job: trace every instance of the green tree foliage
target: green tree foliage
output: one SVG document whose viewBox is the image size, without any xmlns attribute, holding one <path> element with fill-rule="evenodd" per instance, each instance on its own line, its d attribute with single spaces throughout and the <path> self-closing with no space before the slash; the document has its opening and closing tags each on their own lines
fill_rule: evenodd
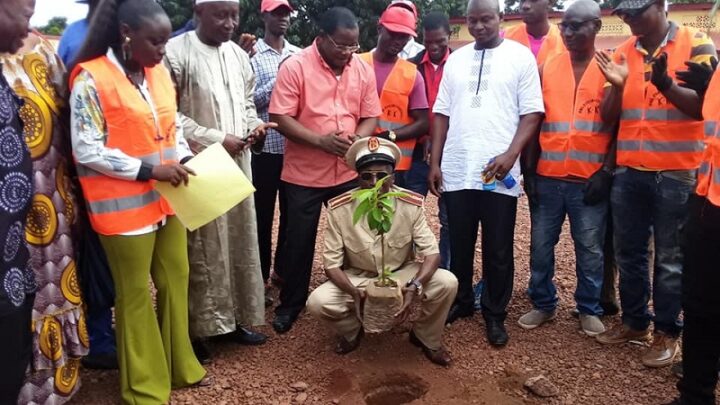
<svg viewBox="0 0 720 405">
<path fill-rule="evenodd" d="M 334 6 L 341 6 L 349 8 L 356 14 L 360 22 L 360 44 L 364 50 L 372 49 L 375 45 L 377 34 L 377 23 L 382 12 L 390 0 L 307 0 L 299 1 L 290 1 L 296 8 L 297 14 L 293 19 L 288 34 L 288 39 L 292 42 L 301 46 L 310 45 L 318 32 L 316 21 L 325 11 Z M 261 0 L 240 0 L 240 18 L 239 31 L 253 34 L 259 37 L 263 36 L 263 25 L 259 11 Z M 430 11 L 438 10 L 443 11 L 451 17 L 460 17 L 464 15 L 467 0 L 444 0 L 440 1 L 426 0 L 419 0 L 415 2 L 421 16 Z M 180 27 L 192 17 L 192 0 L 159 0 L 172 20 L 174 30 Z"/>
<path fill-rule="evenodd" d="M 63 33 L 67 25 L 67 18 L 63 17 L 52 17 L 45 26 L 37 28 L 39 32 L 46 35 L 59 36 Z"/>
<path fill-rule="evenodd" d="M 360 201 L 353 214 L 353 224 L 356 225 L 360 220 L 365 219 L 370 230 L 376 232 L 381 238 L 381 250 L 382 271 L 379 278 L 379 286 L 397 286 L 390 278 L 392 273 L 389 267 L 385 267 L 384 248 L 384 234 L 388 233 L 392 226 L 395 209 L 395 199 L 408 196 L 403 192 L 396 191 L 382 192 L 383 183 L 387 180 L 387 177 L 376 182 L 374 187 L 367 189 L 360 189 L 353 192 L 351 197 L 355 200 Z"/>
<path fill-rule="evenodd" d="M 193 0 L 159 0 L 159 3 L 163 6 L 171 21 L 174 30 L 183 26 L 186 22 L 192 18 L 192 10 Z"/>
</svg>

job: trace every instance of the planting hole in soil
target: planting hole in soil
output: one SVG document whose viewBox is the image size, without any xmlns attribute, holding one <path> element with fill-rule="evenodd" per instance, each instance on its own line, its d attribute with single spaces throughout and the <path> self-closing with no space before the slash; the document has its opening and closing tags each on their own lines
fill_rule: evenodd
<svg viewBox="0 0 720 405">
<path fill-rule="evenodd" d="M 403 373 L 392 373 L 388 374 L 375 376 L 371 379 L 361 384 L 361 388 L 366 405 L 395 405 L 406 404 L 423 397 L 429 390 L 429 384 L 419 377 L 414 375 Z"/>
</svg>

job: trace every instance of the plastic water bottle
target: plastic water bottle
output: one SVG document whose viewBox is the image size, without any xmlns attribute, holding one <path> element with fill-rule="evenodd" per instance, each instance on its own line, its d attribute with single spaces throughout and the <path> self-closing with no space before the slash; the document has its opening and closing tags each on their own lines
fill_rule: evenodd
<svg viewBox="0 0 720 405">
<path fill-rule="evenodd" d="M 512 189 L 517 183 L 513 176 L 512 175 L 508 173 L 502 180 L 503 185 L 508 189 Z"/>
</svg>

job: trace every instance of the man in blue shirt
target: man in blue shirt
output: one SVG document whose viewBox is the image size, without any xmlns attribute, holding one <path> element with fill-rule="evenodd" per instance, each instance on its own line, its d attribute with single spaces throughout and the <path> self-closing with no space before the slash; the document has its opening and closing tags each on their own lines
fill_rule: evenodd
<svg viewBox="0 0 720 405">
<path fill-rule="evenodd" d="M 58 53 L 65 65 L 68 66 L 74 59 L 84 42 L 88 29 L 90 19 L 96 8 L 100 0 L 77 0 L 77 3 L 88 4 L 88 13 L 86 18 L 75 22 L 71 24 L 65 29 L 58 46 Z"/>
<path fill-rule="evenodd" d="M 278 240 L 273 262 L 276 277 L 282 276 L 278 274 L 281 258 L 281 247 L 284 243 L 287 214 L 285 204 L 284 189 L 280 180 L 280 176 L 283 165 L 284 147 L 284 137 L 278 132 L 272 129 L 268 131 L 262 153 L 252 156 L 253 181 L 257 191 L 255 195 L 260 256 L 263 279 L 267 282 L 270 277 L 272 242 L 272 231 L 276 202 L 279 198 L 280 214 Z M 298 47 L 291 44 L 284 38 L 290 23 L 290 15 L 293 10 L 287 0 L 262 0 L 261 11 L 265 29 L 263 38 L 255 44 L 256 52 L 250 60 L 257 80 L 254 100 L 259 117 L 266 123 L 269 119 L 268 108 L 280 63 L 288 57 L 300 51 Z M 266 305 L 272 304 L 267 298 Z"/>
</svg>

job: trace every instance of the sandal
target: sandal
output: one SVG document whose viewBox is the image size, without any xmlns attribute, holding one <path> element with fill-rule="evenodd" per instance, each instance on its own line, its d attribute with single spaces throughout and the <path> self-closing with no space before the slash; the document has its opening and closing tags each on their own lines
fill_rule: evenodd
<svg viewBox="0 0 720 405">
<path fill-rule="evenodd" d="M 199 387 L 201 388 L 213 386 L 215 381 L 214 380 L 213 376 L 209 375 L 206 374 L 201 380 L 191 385 L 190 387 L 195 388 Z"/>
</svg>

